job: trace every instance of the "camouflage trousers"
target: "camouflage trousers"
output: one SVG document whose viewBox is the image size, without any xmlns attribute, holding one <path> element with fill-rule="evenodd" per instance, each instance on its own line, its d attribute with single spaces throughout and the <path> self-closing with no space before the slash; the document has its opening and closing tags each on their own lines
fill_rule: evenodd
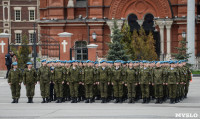
<svg viewBox="0 0 200 119">
<path fill-rule="evenodd" d="M 128 93 L 128 98 L 135 98 L 136 94 L 136 87 L 135 83 L 127 83 Z"/>
<path fill-rule="evenodd" d="M 85 94 L 86 98 L 93 98 L 93 84 L 85 84 Z"/>
<path fill-rule="evenodd" d="M 70 90 L 70 94 L 72 98 L 77 98 L 78 96 L 79 91 L 78 93 L 79 83 L 77 82 L 70 82 L 69 84 Z"/>
<path fill-rule="evenodd" d="M 176 98 L 177 90 L 177 84 L 168 84 L 169 94 L 169 98 Z"/>
<path fill-rule="evenodd" d="M 10 87 L 12 95 L 12 96 L 13 99 L 18 98 L 16 99 L 20 98 L 20 95 L 21 85 L 18 84 L 20 83 L 13 83 L 15 84 L 11 84 Z"/>
<path fill-rule="evenodd" d="M 56 97 L 61 98 L 63 97 L 63 86 L 62 82 L 55 82 L 54 89 L 55 89 Z"/>
<path fill-rule="evenodd" d="M 100 82 L 100 88 L 101 98 L 107 98 L 108 96 L 108 83 L 106 82 Z"/>
<path fill-rule="evenodd" d="M 26 96 L 29 98 L 33 98 L 35 93 L 35 83 L 29 83 L 31 84 L 26 84 Z"/>
<path fill-rule="evenodd" d="M 149 98 L 149 84 L 140 84 L 142 93 L 142 98 Z"/>
<path fill-rule="evenodd" d="M 155 85 L 154 86 L 154 93 L 156 98 L 163 98 L 163 85 L 161 84 L 157 84 Z"/>
<path fill-rule="evenodd" d="M 49 92 L 50 84 L 48 83 L 41 83 L 40 81 L 40 89 L 42 98 L 48 98 L 49 96 Z"/>
<path fill-rule="evenodd" d="M 114 97 L 118 98 L 122 98 L 123 94 L 123 85 L 121 81 L 116 81 L 114 82 L 113 82 L 114 96 Z"/>
</svg>

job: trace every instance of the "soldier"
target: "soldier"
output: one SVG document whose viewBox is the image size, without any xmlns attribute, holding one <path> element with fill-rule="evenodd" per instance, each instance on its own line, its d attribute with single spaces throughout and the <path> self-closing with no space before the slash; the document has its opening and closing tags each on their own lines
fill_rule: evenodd
<svg viewBox="0 0 200 119">
<path fill-rule="evenodd" d="M 177 92 L 178 78 L 179 75 L 175 65 L 175 62 L 174 61 L 170 61 L 170 64 L 171 66 L 167 73 L 168 78 L 167 79 L 166 85 L 168 85 L 169 93 L 170 103 L 173 104 L 175 103 L 176 94 Z"/>
<path fill-rule="evenodd" d="M 106 63 L 108 70 L 108 74 L 110 74 L 108 77 L 109 84 L 111 84 L 112 78 L 113 78 L 111 74 L 113 67 L 113 63 L 115 62 L 111 61 L 106 61 Z M 108 85 L 108 97 L 107 101 L 110 102 L 108 101 L 113 100 L 113 85 Z"/>
<path fill-rule="evenodd" d="M 49 64 L 50 72 L 51 70 L 50 76 L 51 77 L 49 77 L 51 82 L 50 83 L 50 101 L 54 101 L 57 100 L 56 97 L 54 86 L 53 80 L 54 76 L 54 72 L 55 66 L 56 61 L 50 61 Z"/>
<path fill-rule="evenodd" d="M 77 103 L 78 94 L 79 92 L 78 93 L 79 84 L 82 84 L 82 80 L 81 80 L 79 75 L 81 75 L 81 73 L 82 73 L 80 68 L 78 66 L 78 62 L 80 61 L 74 60 L 72 64 L 72 68 L 71 66 L 69 73 L 70 73 L 70 78 L 68 78 L 67 83 L 68 81 L 67 85 L 68 84 L 70 88 L 70 94 L 72 99 L 71 103 Z"/>
<path fill-rule="evenodd" d="M 186 78 L 185 89 L 184 93 L 185 91 L 185 95 L 184 98 L 187 98 L 187 96 L 189 88 L 189 84 L 192 78 L 191 77 L 191 72 L 189 68 L 188 66 L 187 68 L 186 61 L 185 59 L 183 62 L 183 67 L 186 72 Z"/>
<path fill-rule="evenodd" d="M 182 101 L 183 100 L 185 95 L 184 86 L 186 82 L 186 75 L 187 71 L 183 68 L 183 64 L 182 61 L 179 61 L 179 65 L 178 63 L 179 68 L 180 80 L 180 93 L 179 100 Z"/>
<path fill-rule="evenodd" d="M 168 97 L 169 97 L 168 90 L 168 86 L 166 85 L 167 77 L 167 71 L 168 71 L 170 67 L 170 63 L 169 65 L 168 61 L 163 61 L 162 65 L 161 63 L 161 68 L 162 68 L 164 73 L 163 74 L 163 81 L 164 79 L 163 88 L 163 97 L 164 95 L 163 100 L 164 102 L 167 101 Z"/>
<path fill-rule="evenodd" d="M 149 86 L 151 83 L 151 72 L 148 66 L 147 61 L 143 61 L 144 66 L 145 67 L 141 68 L 139 79 L 139 83 L 141 87 L 143 102 L 144 103 L 149 103 L 150 99 L 149 101 Z"/>
<path fill-rule="evenodd" d="M 51 68 L 47 67 L 46 60 L 42 60 L 41 63 L 42 61 L 42 65 L 38 70 L 38 83 L 40 83 L 41 97 L 42 95 L 43 101 L 40 103 L 48 103 L 49 101 L 49 90 L 50 86 L 49 88 L 50 84 L 49 86 L 50 82 L 50 77 L 49 79 L 50 75 L 50 69 Z"/>
<path fill-rule="evenodd" d="M 126 71 L 128 67 L 128 65 L 127 61 L 122 61 L 122 80 L 125 81 L 126 79 Z M 123 101 L 127 100 L 127 96 L 128 92 L 127 86 L 123 85 L 123 95 L 122 99 Z"/>
<path fill-rule="evenodd" d="M 112 73 L 112 78 L 113 76 L 112 81 L 112 83 L 114 91 L 114 95 L 115 99 L 116 99 L 114 103 L 119 103 L 117 102 L 121 103 L 124 101 L 122 100 L 123 94 L 123 88 L 124 82 L 123 75 L 125 75 L 122 67 L 121 66 L 121 62 L 120 60 L 116 60 L 114 64 L 115 68 L 113 68 Z"/>
<path fill-rule="evenodd" d="M 13 69 L 10 70 L 8 74 L 8 83 L 10 86 L 11 91 L 12 95 L 12 99 L 13 99 L 12 103 L 18 103 L 18 99 L 20 98 L 20 94 L 22 79 L 23 79 L 21 70 L 17 67 L 17 62 L 14 62 L 12 63 Z"/>
<path fill-rule="evenodd" d="M 85 89 L 84 85 L 80 84 L 79 83 L 79 88 L 78 93 L 79 91 L 78 101 L 77 99 L 78 102 L 86 100 L 85 99 Z M 88 64 L 84 61 L 80 62 L 79 61 L 78 65 L 82 73 L 82 69 L 83 70 L 88 66 L 83 66 L 83 62 L 84 64 Z M 84 78 L 84 74 L 83 73 L 79 75 L 81 80 L 81 82 Z"/>
<path fill-rule="evenodd" d="M 150 87 L 149 88 L 150 92 L 150 96 L 153 101 L 155 98 L 155 93 L 154 95 L 155 91 L 154 86 L 153 85 L 149 85 Z M 153 75 L 154 70 L 156 66 L 155 67 L 155 62 L 153 61 L 149 63 L 150 70 L 152 75 Z M 153 81 L 153 76 L 151 76 L 152 79 L 151 80 Z"/>
<path fill-rule="evenodd" d="M 66 61 L 64 71 L 64 76 L 65 78 L 63 86 L 63 97 L 65 100 L 66 101 L 70 101 L 71 100 L 70 97 L 70 92 L 69 85 L 67 85 L 67 81 L 69 77 L 70 79 L 70 74 L 69 73 L 71 65 L 72 62 L 70 61 Z"/>
<path fill-rule="evenodd" d="M 83 85 L 85 85 L 85 93 L 86 99 L 85 103 L 92 103 L 93 101 L 93 86 L 95 85 L 94 76 L 94 72 L 95 74 L 94 70 L 93 66 L 92 68 L 94 62 L 89 60 L 87 62 L 87 67 L 85 68 L 84 69 L 83 73 L 84 71 Z"/>
<path fill-rule="evenodd" d="M 128 96 L 129 100 L 128 103 L 133 103 L 135 102 L 136 90 L 135 90 L 137 85 L 138 85 L 137 81 L 138 82 L 136 77 L 137 77 L 136 71 L 133 67 L 133 63 L 135 62 L 131 61 L 127 62 L 129 63 L 128 68 L 126 70 L 126 75 L 125 86 L 127 86 L 128 90 Z"/>
<path fill-rule="evenodd" d="M 63 67 L 61 67 L 61 61 L 59 60 L 56 61 L 56 66 L 54 70 L 53 78 L 54 88 L 56 93 L 57 99 L 56 103 L 62 103 L 63 94 L 63 90 L 64 78 Z"/>
<path fill-rule="evenodd" d="M 141 67 L 140 69 L 140 62 L 139 61 L 135 61 L 135 63 L 133 65 L 136 72 L 136 80 L 139 81 L 139 76 Z M 136 87 L 136 94 L 135 101 L 138 101 L 141 97 L 141 90 L 139 82 L 138 85 Z M 143 65 L 143 64 L 142 63 L 142 65 Z"/>
<path fill-rule="evenodd" d="M 26 103 L 33 103 L 33 99 L 35 90 L 35 86 L 37 83 L 37 74 L 35 69 L 33 67 L 32 69 L 32 64 L 31 62 L 27 62 L 27 68 L 24 69 L 23 76 L 23 82 L 26 88 L 26 95 L 28 98 L 28 102 Z"/>
<path fill-rule="evenodd" d="M 162 69 L 160 64 L 162 64 L 162 62 L 158 62 L 156 63 L 156 67 L 157 68 L 153 69 L 153 78 L 152 85 L 154 86 L 156 101 L 156 103 L 162 103 L 163 101 L 163 84 L 165 83 L 164 80 L 163 75 L 164 77 L 164 73 L 163 69 Z"/>
<path fill-rule="evenodd" d="M 99 82 L 96 83 L 100 85 L 100 89 L 102 102 L 100 103 L 106 103 L 107 101 L 106 102 L 108 95 L 108 84 L 110 84 L 109 80 L 108 79 L 109 75 L 108 72 L 108 68 L 106 66 L 106 62 L 107 61 L 103 60 L 99 63 L 101 63 L 101 67 L 98 69 L 99 75 Z"/>
<path fill-rule="evenodd" d="M 99 71 L 98 73 L 99 69 L 98 71 L 99 67 L 99 62 L 96 61 L 95 64 L 94 70 L 95 74 L 94 72 L 94 78 L 96 85 L 94 85 L 94 90 L 95 100 L 99 100 L 100 98 L 100 87 L 98 83 L 99 81 Z"/>
</svg>

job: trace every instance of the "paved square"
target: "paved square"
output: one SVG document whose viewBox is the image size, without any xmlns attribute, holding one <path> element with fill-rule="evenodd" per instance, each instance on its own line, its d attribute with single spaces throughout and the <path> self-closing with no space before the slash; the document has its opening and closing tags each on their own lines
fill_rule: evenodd
<svg viewBox="0 0 200 119">
<path fill-rule="evenodd" d="M 12 118 L 12 119 L 16 118 L 21 119 L 23 118 L 28 119 L 49 119 L 53 118 L 64 119 L 68 118 L 71 119 L 78 119 L 82 118 L 87 119 L 114 119 L 112 118 L 119 119 L 145 119 L 150 118 L 155 119 L 155 118 L 159 119 L 164 118 L 176 118 L 176 114 L 184 114 L 188 113 L 192 116 L 198 114 L 198 118 L 200 118 L 200 78 L 193 78 L 193 81 L 191 82 L 189 91 L 188 98 L 180 103 L 176 104 L 169 104 L 169 102 L 162 104 L 154 104 L 154 101 L 148 104 L 141 104 L 141 100 L 138 103 L 132 104 L 125 103 L 121 104 L 116 104 L 112 103 L 102 104 L 96 100 L 96 103 L 90 104 L 86 104 L 82 102 L 76 104 L 72 104 L 68 102 L 57 104 L 53 102 L 46 104 L 41 104 L 42 99 L 40 95 L 39 83 L 36 87 L 34 102 L 33 104 L 26 104 L 27 100 L 25 92 L 25 88 L 23 85 L 21 92 L 21 97 L 18 104 L 11 104 L 12 99 L 11 98 L 11 92 L 6 79 L 0 79 L 0 118 L 5 119 Z M 184 118 L 183 115 L 182 115 L 181 119 Z"/>
</svg>

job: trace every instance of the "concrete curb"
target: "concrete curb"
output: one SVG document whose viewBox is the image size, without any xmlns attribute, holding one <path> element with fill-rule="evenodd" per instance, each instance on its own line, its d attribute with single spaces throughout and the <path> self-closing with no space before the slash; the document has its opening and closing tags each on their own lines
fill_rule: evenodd
<svg viewBox="0 0 200 119">
<path fill-rule="evenodd" d="M 200 77 L 200 74 L 193 74 L 193 77 Z"/>
</svg>

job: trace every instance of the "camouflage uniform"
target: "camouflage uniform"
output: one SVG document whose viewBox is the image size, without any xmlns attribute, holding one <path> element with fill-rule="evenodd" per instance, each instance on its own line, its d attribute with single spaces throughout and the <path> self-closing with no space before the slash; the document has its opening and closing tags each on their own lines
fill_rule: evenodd
<svg viewBox="0 0 200 119">
<path fill-rule="evenodd" d="M 45 66 L 41 66 L 38 70 L 38 81 L 40 81 L 40 85 L 41 95 L 43 99 L 43 103 L 46 102 L 48 102 L 49 98 L 49 92 L 50 84 L 49 86 L 50 82 L 50 77 L 49 79 L 50 75 L 50 71 L 49 67 Z M 46 101 L 44 100 L 46 97 Z"/>
<path fill-rule="evenodd" d="M 33 99 L 32 101 L 35 91 L 35 86 L 37 82 L 37 74 L 35 69 L 33 68 L 30 69 L 26 68 L 23 73 L 23 82 L 26 87 L 26 96 L 27 96 L 29 100 L 28 103 L 33 103 Z"/>
<path fill-rule="evenodd" d="M 8 83 L 10 83 L 10 87 L 13 100 L 12 104 L 13 103 L 18 103 L 18 98 L 19 100 L 20 96 L 21 85 L 20 85 L 22 82 L 23 77 L 22 79 L 22 73 L 20 69 L 16 68 L 18 69 L 12 69 L 9 71 L 8 78 Z"/>
</svg>

